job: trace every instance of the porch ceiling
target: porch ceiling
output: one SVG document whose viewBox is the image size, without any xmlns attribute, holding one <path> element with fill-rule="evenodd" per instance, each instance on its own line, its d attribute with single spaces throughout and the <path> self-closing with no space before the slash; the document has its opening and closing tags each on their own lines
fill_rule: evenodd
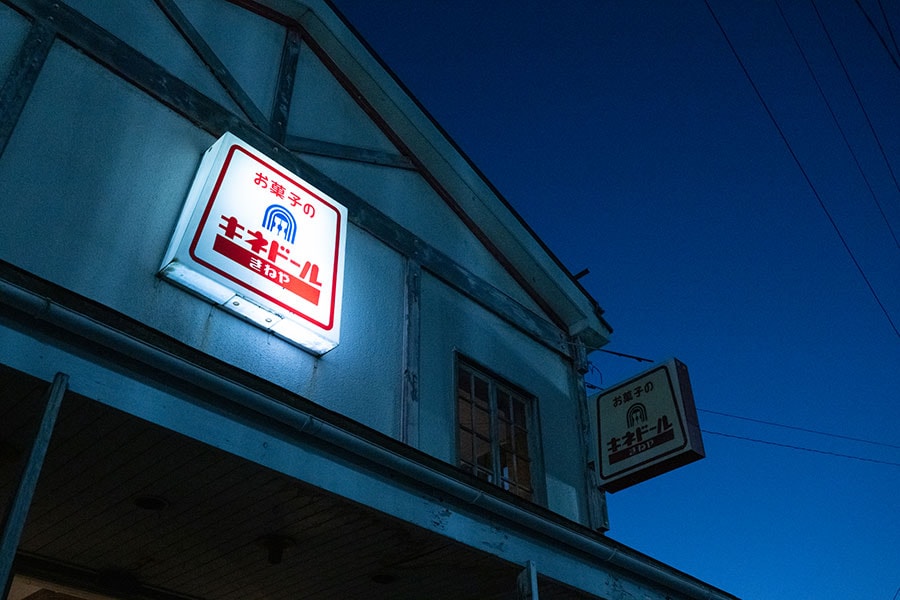
<svg viewBox="0 0 900 600">
<path fill-rule="evenodd" d="M 163 598 L 184 597 L 220 600 L 257 598 L 354 599 L 515 599 L 516 578 L 522 567 L 335 496 L 297 480 L 69 392 L 65 397 L 19 549 L 18 572 L 41 591 L 33 592 L 18 580 L 19 588 L 49 599 L 62 590 L 91 598 L 86 592 L 117 598 Z M 0 366 L 0 498 L 6 507 L 39 418 L 46 383 Z M 561 600 L 593 598 L 548 580 L 540 581 L 540 599 Z M 271 549 L 283 541 L 283 553 Z M 42 586 L 41 581 L 59 584 Z"/>
</svg>

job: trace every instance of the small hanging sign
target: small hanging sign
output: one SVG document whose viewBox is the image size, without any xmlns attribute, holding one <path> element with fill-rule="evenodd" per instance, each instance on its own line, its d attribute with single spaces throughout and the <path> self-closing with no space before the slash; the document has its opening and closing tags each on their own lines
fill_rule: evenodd
<svg viewBox="0 0 900 600">
<path fill-rule="evenodd" d="M 686 365 L 676 359 L 672 359 L 597 395 L 599 468 L 600 488 L 610 492 L 617 491 L 705 457 L 700 429 Z"/>
</svg>

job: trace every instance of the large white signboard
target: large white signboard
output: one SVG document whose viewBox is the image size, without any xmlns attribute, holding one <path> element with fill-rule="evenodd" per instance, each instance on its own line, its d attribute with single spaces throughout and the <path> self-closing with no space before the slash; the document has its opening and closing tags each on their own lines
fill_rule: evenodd
<svg viewBox="0 0 900 600">
<path fill-rule="evenodd" d="M 701 458 L 705 455 L 686 366 L 676 359 L 672 359 L 607 390 L 597 396 L 599 474 L 602 489 L 614 492 Z"/>
<path fill-rule="evenodd" d="M 346 209 L 329 196 L 231 134 L 226 132 L 205 154 L 160 271 L 161 276 L 280 336 L 318 355 L 330 350 L 339 342 L 346 220 Z"/>
</svg>

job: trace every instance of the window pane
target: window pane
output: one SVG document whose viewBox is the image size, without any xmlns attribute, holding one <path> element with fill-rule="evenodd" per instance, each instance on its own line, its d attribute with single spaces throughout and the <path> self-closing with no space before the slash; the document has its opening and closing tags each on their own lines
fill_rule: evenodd
<svg viewBox="0 0 900 600">
<path fill-rule="evenodd" d="M 490 482 L 523 498 L 532 499 L 532 466 L 529 447 L 529 413 L 533 400 L 527 396 L 520 395 L 508 384 L 466 364 L 457 364 L 457 436 L 459 448 L 458 462 L 463 469 L 472 473 L 479 479 Z"/>
<path fill-rule="evenodd" d="M 532 499 L 532 489 L 518 486 L 512 491 L 518 496 L 530 500 Z"/>
<path fill-rule="evenodd" d="M 468 398 L 471 386 L 471 374 L 463 368 L 459 368 L 457 371 L 457 384 L 458 394 L 463 394 Z"/>
<path fill-rule="evenodd" d="M 519 399 L 513 399 L 512 403 L 513 409 L 513 420 L 516 425 L 524 429 L 527 428 L 527 408 L 525 403 Z"/>
<path fill-rule="evenodd" d="M 473 416 L 472 430 L 489 440 L 491 438 L 490 417 L 490 413 L 486 410 L 476 406 Z"/>
<path fill-rule="evenodd" d="M 489 385 L 487 381 L 477 376 L 474 379 L 474 398 L 476 405 L 482 407 L 486 410 L 489 410 L 490 405 L 489 394 Z"/>
<path fill-rule="evenodd" d="M 512 425 L 508 422 L 502 421 L 498 421 L 498 442 L 501 447 L 513 450 Z"/>
<path fill-rule="evenodd" d="M 515 433 L 515 443 L 514 448 L 516 453 L 521 456 L 528 458 L 529 456 L 528 433 L 522 429 L 516 428 Z"/>
<path fill-rule="evenodd" d="M 516 464 L 517 482 L 520 486 L 526 489 L 530 492 L 532 488 L 531 463 L 527 460 L 519 457 Z"/>
<path fill-rule="evenodd" d="M 473 437 L 471 434 L 460 430 L 458 439 L 459 451 L 459 462 L 470 466 L 474 464 L 473 441 Z"/>
<path fill-rule="evenodd" d="M 512 452 L 506 451 L 502 451 L 500 454 L 502 480 L 510 482 L 516 482 L 515 462 L 515 458 Z M 509 487 L 504 485 L 505 489 L 509 489 Z"/>
<path fill-rule="evenodd" d="M 459 398 L 457 406 L 459 424 L 461 428 L 470 431 L 473 429 L 472 420 L 472 407 L 470 403 L 463 398 Z"/>
<path fill-rule="evenodd" d="M 478 468 L 476 472 L 476 475 L 479 479 L 493 483 L 494 479 L 491 470 Z"/>
<path fill-rule="evenodd" d="M 508 393 L 498 388 L 497 395 L 497 410 L 498 420 L 506 422 L 511 422 L 512 420 L 511 406 L 510 405 L 511 399 Z"/>
<path fill-rule="evenodd" d="M 489 440 L 476 435 L 474 440 L 475 454 L 475 461 L 479 467 L 492 471 L 493 469 L 493 461 L 491 445 Z"/>
</svg>

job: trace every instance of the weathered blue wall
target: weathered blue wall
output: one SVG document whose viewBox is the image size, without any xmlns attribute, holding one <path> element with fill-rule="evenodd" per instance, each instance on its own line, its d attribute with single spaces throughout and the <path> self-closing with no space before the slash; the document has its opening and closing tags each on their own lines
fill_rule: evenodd
<svg viewBox="0 0 900 600">
<path fill-rule="evenodd" d="M 205 353 L 272 382 L 398 439 L 403 429 L 403 381 L 407 259 L 356 225 L 348 226 L 341 344 L 319 359 L 159 279 L 156 274 L 203 152 L 215 141 L 213 136 L 61 40 L 56 40 L 0 161 L 0 258 L 131 317 Z M 457 351 L 534 395 L 538 400 L 545 484 L 538 488 L 551 509 L 586 523 L 585 468 L 571 362 L 427 272 L 421 284 L 418 430 L 411 436 L 423 451 L 455 463 L 454 362 Z M 418 172 L 412 170 L 318 156 L 303 156 L 308 163 L 537 316 L 541 310 Z M 265 115 L 271 107 L 285 29 L 226 3 L 196 0 L 178 3 Z M 305 44 L 301 51 L 288 134 L 391 153 L 398 151 Z M 71 5 L 227 109 L 241 112 L 175 29 L 150 1 L 104 2 L 73 0 Z M 6 75 L 27 31 L 28 21 L 0 5 L 0 75 Z"/>
</svg>

